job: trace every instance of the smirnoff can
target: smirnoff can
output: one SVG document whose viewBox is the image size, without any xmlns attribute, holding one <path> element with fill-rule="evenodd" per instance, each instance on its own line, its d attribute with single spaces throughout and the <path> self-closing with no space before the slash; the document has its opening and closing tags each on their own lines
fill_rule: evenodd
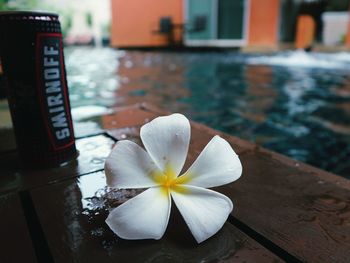
<svg viewBox="0 0 350 263">
<path fill-rule="evenodd" d="M 66 76 L 64 61 L 62 37 L 59 19 L 57 14 L 40 12 L 0 12 L 0 56 L 7 88 L 7 93 L 19 155 L 23 163 L 27 166 L 41 167 L 58 165 L 75 157 L 76 151 Z"/>
</svg>

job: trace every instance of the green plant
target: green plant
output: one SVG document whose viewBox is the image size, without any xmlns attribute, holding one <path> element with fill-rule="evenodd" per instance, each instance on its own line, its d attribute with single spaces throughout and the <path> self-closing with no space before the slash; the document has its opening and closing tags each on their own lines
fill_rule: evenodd
<svg viewBox="0 0 350 263">
<path fill-rule="evenodd" d="M 86 15 L 86 22 L 89 27 L 92 27 L 93 21 L 92 14 L 89 12 L 87 12 Z"/>
<path fill-rule="evenodd" d="M 67 15 L 63 15 L 62 24 L 62 33 L 63 37 L 66 37 L 70 28 L 72 27 L 72 20 L 73 22 L 72 15 L 70 14 L 65 14 Z"/>
<path fill-rule="evenodd" d="M 35 8 L 38 4 L 37 0 L 0 0 L 0 10 L 31 10 Z"/>
</svg>

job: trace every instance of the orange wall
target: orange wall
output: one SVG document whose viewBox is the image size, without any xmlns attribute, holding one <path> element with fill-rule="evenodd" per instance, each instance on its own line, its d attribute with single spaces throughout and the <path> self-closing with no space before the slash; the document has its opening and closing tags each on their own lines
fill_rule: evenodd
<svg viewBox="0 0 350 263">
<path fill-rule="evenodd" d="M 275 46 L 278 40 L 278 26 L 279 20 L 280 0 L 250 0 L 250 6 L 248 39 L 248 45 L 252 45 Z"/>
<path fill-rule="evenodd" d="M 154 31 L 157 31 L 160 17 L 165 16 L 171 16 L 174 24 L 183 23 L 183 0 L 111 0 L 112 12 L 111 45 L 117 47 L 158 46 L 167 45 L 167 38 L 166 36 L 154 33 Z"/>
<path fill-rule="evenodd" d="M 347 35 L 345 41 L 345 45 L 348 47 L 350 47 L 350 23 L 349 21 L 348 26 Z M 350 14 L 349 15 L 350 17 Z"/>
<path fill-rule="evenodd" d="M 307 48 L 312 46 L 315 37 L 315 33 L 316 25 L 314 20 L 312 16 L 308 15 L 299 15 L 297 19 L 296 39 L 295 43 L 295 47 L 298 49 L 302 49 Z"/>
<path fill-rule="evenodd" d="M 350 47 L 350 6 L 349 4 L 349 7 L 348 20 L 349 18 L 348 22 L 347 35 L 345 41 L 345 45 L 348 47 Z"/>
</svg>

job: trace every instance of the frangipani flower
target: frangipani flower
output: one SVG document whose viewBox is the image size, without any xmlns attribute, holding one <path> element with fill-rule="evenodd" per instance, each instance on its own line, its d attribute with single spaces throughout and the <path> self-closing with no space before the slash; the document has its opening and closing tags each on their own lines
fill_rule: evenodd
<svg viewBox="0 0 350 263">
<path fill-rule="evenodd" d="M 237 180 L 243 171 L 240 160 L 227 141 L 218 136 L 213 137 L 189 169 L 183 174 L 179 176 L 186 159 L 190 140 L 190 124 L 187 118 L 179 113 L 157 118 L 142 127 L 140 133 L 141 139 L 147 152 L 135 143 L 127 140 L 119 141 L 107 159 L 105 165 L 105 170 L 108 186 L 121 189 L 149 188 L 111 211 L 106 221 L 109 227 L 120 237 L 126 239 L 160 239 L 165 232 L 169 220 L 172 200 L 174 201 L 195 239 L 199 243 L 209 238 L 221 229 L 233 208 L 231 200 L 224 195 L 206 188 L 220 186 Z"/>
</svg>

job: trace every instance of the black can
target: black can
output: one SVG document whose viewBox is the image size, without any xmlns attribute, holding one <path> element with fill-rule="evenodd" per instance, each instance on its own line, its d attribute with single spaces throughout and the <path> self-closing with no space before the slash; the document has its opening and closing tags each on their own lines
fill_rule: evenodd
<svg viewBox="0 0 350 263">
<path fill-rule="evenodd" d="M 0 55 L 7 88 L 7 93 L 18 149 L 21 159 L 25 165 L 38 167 L 53 166 L 66 162 L 76 156 L 76 151 L 65 68 L 64 61 L 62 37 L 60 23 L 57 14 L 38 12 L 31 12 L 22 11 L 18 12 L 0 12 Z"/>
</svg>

